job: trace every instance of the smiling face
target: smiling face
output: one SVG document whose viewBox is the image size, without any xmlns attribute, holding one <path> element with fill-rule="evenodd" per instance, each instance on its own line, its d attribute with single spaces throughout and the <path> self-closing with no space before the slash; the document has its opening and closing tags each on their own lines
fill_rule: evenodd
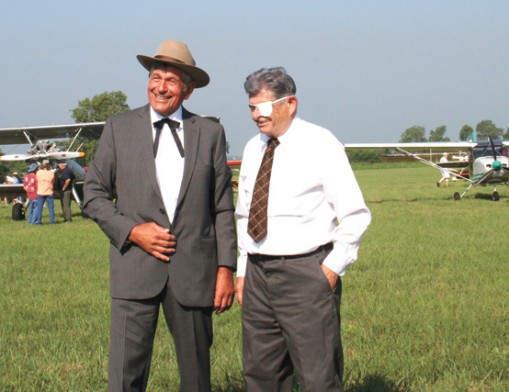
<svg viewBox="0 0 509 392">
<path fill-rule="evenodd" d="M 168 116 L 175 112 L 181 105 L 183 101 L 190 97 L 194 89 L 194 83 L 190 83 L 186 86 L 184 81 L 186 76 L 183 72 L 176 68 L 171 66 L 156 66 L 150 73 L 148 85 L 148 99 L 151 106 L 154 110 L 163 116 Z"/>
<path fill-rule="evenodd" d="M 297 98 L 293 95 L 288 96 L 272 104 L 272 113 L 263 117 L 257 105 L 264 102 L 273 101 L 277 99 L 272 92 L 266 89 L 262 89 L 259 93 L 249 98 L 249 105 L 252 120 L 256 123 L 261 133 L 265 134 L 269 137 L 278 137 L 285 133 L 289 127 L 296 113 L 297 107 Z"/>
</svg>

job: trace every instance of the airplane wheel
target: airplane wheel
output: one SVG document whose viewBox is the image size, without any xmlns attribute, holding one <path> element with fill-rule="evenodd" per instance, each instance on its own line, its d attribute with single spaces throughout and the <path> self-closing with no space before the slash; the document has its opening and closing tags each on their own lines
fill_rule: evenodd
<svg viewBox="0 0 509 392">
<path fill-rule="evenodd" d="M 499 201 L 500 197 L 499 198 L 499 193 L 496 191 L 494 191 L 492 195 L 492 199 L 495 201 Z"/>
<path fill-rule="evenodd" d="M 454 195 L 454 200 L 455 200 L 457 201 L 461 199 L 459 192 L 455 192 Z"/>
</svg>

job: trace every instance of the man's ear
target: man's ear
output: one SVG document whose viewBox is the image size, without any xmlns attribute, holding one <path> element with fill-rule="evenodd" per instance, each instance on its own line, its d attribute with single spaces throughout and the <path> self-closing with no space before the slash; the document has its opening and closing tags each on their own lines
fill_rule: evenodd
<svg viewBox="0 0 509 392">
<path fill-rule="evenodd" d="M 190 82 L 188 85 L 188 86 L 185 97 L 184 98 L 185 100 L 189 99 L 189 98 L 192 94 L 195 88 L 196 84 L 195 82 Z"/>
</svg>

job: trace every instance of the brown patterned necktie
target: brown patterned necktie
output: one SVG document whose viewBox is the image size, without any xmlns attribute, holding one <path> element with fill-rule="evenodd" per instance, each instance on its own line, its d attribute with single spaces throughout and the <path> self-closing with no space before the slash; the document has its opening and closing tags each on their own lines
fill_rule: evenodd
<svg viewBox="0 0 509 392">
<path fill-rule="evenodd" d="M 252 199 L 248 221 L 248 234 L 252 237 L 255 242 L 260 242 L 267 234 L 267 215 L 268 201 L 270 180 L 275 147 L 276 148 L 279 144 L 278 138 L 273 138 L 268 141 L 266 150 L 264 154 L 260 168 L 257 175 Z"/>
<path fill-rule="evenodd" d="M 165 123 L 167 123 L 170 128 L 171 132 L 180 154 L 183 159 L 184 157 L 184 150 L 181 142 L 176 130 L 180 127 L 180 122 L 172 120 L 168 118 L 164 118 L 153 123 L 156 131 L 155 139 L 153 145 L 154 157 L 158 156 L 157 155 L 160 135 Z"/>
</svg>

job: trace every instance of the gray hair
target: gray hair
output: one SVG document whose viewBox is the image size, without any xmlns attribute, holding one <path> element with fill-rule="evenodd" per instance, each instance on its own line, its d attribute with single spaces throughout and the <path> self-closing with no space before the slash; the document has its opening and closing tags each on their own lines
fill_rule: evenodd
<svg viewBox="0 0 509 392">
<path fill-rule="evenodd" d="M 293 79 L 283 67 L 274 67 L 270 68 L 263 68 L 250 74 L 246 79 L 244 84 L 244 88 L 249 97 L 255 96 L 262 90 L 267 90 L 272 92 L 276 99 L 291 95 L 295 95 L 297 90 L 296 85 Z"/>
</svg>

